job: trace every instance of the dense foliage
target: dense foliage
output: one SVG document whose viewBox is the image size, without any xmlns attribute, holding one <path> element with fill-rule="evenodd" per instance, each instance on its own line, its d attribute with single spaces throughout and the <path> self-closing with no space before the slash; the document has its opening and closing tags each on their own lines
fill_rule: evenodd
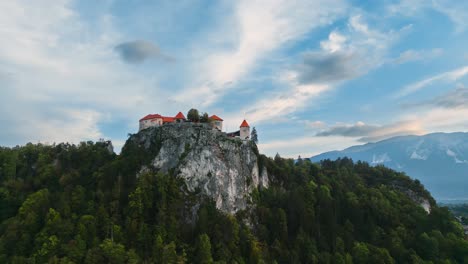
<svg viewBox="0 0 468 264">
<path fill-rule="evenodd" d="M 446 208 L 439 208 L 420 184 L 403 175 L 382 167 L 372 167 L 367 164 L 344 159 L 313 164 L 307 160 L 294 161 L 277 157 L 273 160 L 260 155 L 260 167 L 266 166 L 272 182 L 270 188 L 254 191 L 251 209 L 239 213 L 234 216 L 221 213 L 210 200 L 195 193 L 187 193 L 182 180 L 175 177 L 141 169 L 155 154 L 129 141 L 119 156 L 109 152 L 105 142 L 88 142 L 77 145 L 62 144 L 51 146 L 29 144 L 23 147 L 0 148 L 0 263 L 276 263 L 468 263 L 468 243 L 463 237 L 462 229 Z M 433 206 L 431 213 L 427 214 L 422 208 L 411 200 L 404 190 L 430 200 Z"/>
<path fill-rule="evenodd" d="M 200 119 L 199 111 L 197 109 L 193 109 L 193 108 L 189 110 L 187 114 L 187 119 L 190 121 L 194 122 L 198 122 Z"/>
</svg>

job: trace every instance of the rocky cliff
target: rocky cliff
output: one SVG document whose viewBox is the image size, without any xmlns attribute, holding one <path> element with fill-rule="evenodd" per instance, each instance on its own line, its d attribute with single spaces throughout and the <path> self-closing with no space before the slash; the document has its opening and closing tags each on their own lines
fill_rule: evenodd
<svg viewBox="0 0 468 264">
<path fill-rule="evenodd" d="M 154 156 L 150 164 L 141 170 L 154 169 L 165 173 L 169 172 L 184 179 L 188 190 L 192 192 L 199 192 L 212 198 L 216 203 L 217 208 L 225 212 L 233 213 L 246 208 L 248 203 L 250 194 L 256 187 L 268 187 L 268 175 L 265 168 L 259 168 L 257 160 L 258 150 L 253 142 L 228 137 L 223 133 L 205 124 L 175 123 L 146 129 L 132 136 L 130 140 L 151 151 Z"/>
</svg>

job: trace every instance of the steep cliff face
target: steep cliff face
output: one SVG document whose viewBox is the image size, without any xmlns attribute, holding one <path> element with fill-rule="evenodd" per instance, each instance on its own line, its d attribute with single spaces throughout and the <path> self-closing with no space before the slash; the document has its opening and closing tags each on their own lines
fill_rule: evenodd
<svg viewBox="0 0 468 264">
<path fill-rule="evenodd" d="M 257 187 L 268 187 L 268 175 L 265 168 L 259 168 L 257 160 L 256 147 L 252 142 L 228 137 L 223 133 L 204 124 L 174 123 L 141 131 L 132 138 L 147 149 L 152 149 L 155 154 L 149 167 L 164 172 L 172 172 L 176 175 L 185 179 L 187 189 L 192 192 L 200 192 L 214 199 L 219 210 L 232 213 L 246 208 L 249 200 L 249 194 Z"/>
</svg>

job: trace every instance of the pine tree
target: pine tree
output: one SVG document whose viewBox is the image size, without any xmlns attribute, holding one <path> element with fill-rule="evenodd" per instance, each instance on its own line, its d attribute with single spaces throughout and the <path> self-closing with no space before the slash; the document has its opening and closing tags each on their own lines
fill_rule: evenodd
<svg viewBox="0 0 468 264">
<path fill-rule="evenodd" d="M 164 248 L 164 244 L 162 239 L 160 235 L 157 235 L 155 239 L 153 248 L 152 257 L 153 263 L 162 263 L 163 253 Z"/>
<path fill-rule="evenodd" d="M 201 236 L 200 234 L 198 241 L 196 257 L 197 263 L 203 264 L 212 263 L 213 263 L 213 260 L 211 252 L 211 245 L 209 236 L 206 234 L 202 234 Z"/>
<path fill-rule="evenodd" d="M 257 131 L 255 127 L 254 126 L 251 132 L 251 140 L 256 144 L 258 144 L 258 136 Z"/>
</svg>

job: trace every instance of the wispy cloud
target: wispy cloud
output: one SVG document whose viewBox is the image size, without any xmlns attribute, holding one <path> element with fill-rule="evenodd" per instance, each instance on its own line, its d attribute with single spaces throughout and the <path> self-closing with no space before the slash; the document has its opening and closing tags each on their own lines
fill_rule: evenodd
<svg viewBox="0 0 468 264">
<path fill-rule="evenodd" d="M 298 78 L 301 83 L 334 83 L 358 77 L 384 64 L 386 60 L 386 54 L 389 48 L 399 37 L 400 32 L 381 32 L 368 26 L 361 14 L 350 17 L 347 30 L 343 32 L 335 30 L 330 33 L 327 40 L 321 42 L 321 49 L 317 51 L 308 52 L 303 55 L 303 61 L 297 68 Z M 407 29 L 403 27 L 402 31 Z"/>
<path fill-rule="evenodd" d="M 235 88 L 234 84 L 250 73 L 264 59 L 270 54 L 289 42 L 298 39 L 311 30 L 330 23 L 343 14 L 347 7 L 344 1 L 338 0 L 327 1 L 323 0 L 316 0 L 312 1 L 306 0 L 293 1 L 279 0 L 268 1 L 260 0 L 244 0 L 235 2 L 233 17 L 227 17 L 219 23 L 224 24 L 219 31 L 215 32 L 212 37 L 214 41 L 206 43 L 211 53 L 196 68 L 197 77 L 194 82 L 194 86 L 187 87 L 183 94 L 176 99 L 181 100 L 187 100 L 200 97 L 204 98 L 205 105 L 209 105 L 228 90 Z M 227 32 L 236 32 L 237 37 L 233 38 L 230 34 L 224 34 Z M 228 42 L 220 48 L 217 44 Z"/>
<path fill-rule="evenodd" d="M 0 77 L 1 92 L 0 103 L 2 124 L 10 129 L 0 131 L 3 144 L 16 144 L 34 140 L 65 141 L 75 142 L 87 139 L 96 139 L 102 136 L 101 127 L 109 115 L 118 116 L 120 120 L 136 120 L 142 109 L 148 109 L 159 99 L 161 104 L 171 106 L 156 97 L 150 97 L 157 89 L 153 80 L 129 70 L 119 60 L 111 48 L 122 41 L 120 33 L 113 26 L 113 17 L 105 14 L 94 24 L 90 25 L 73 10 L 69 0 L 45 0 L 35 2 L 25 1 L 0 1 L 1 14 L 0 19 L 0 50 L 1 72 L 7 72 L 6 77 Z M 121 126 L 127 128 L 126 123 Z"/>
<path fill-rule="evenodd" d="M 468 28 L 468 23 L 466 19 L 468 16 L 468 2 L 464 1 L 438 0 L 427 1 L 425 0 L 401 0 L 399 3 L 388 5 L 388 11 L 392 14 L 402 14 L 408 16 L 413 16 L 416 14 L 420 14 L 422 10 L 427 9 L 431 9 L 441 13 L 447 16 L 453 23 L 457 32 L 462 32 Z"/>
<path fill-rule="evenodd" d="M 318 133 L 317 132 L 317 136 L 326 136 L 339 135 L 349 137 L 362 137 L 380 128 L 379 127 L 379 126 L 372 125 L 368 125 L 362 122 L 357 122 L 356 124 L 350 125 L 339 125 L 333 126 L 325 130 Z"/>
<path fill-rule="evenodd" d="M 303 108 L 312 98 L 317 96 L 330 89 L 330 86 L 317 84 L 309 84 L 305 85 L 296 85 L 293 89 L 273 98 L 267 98 L 256 102 L 253 108 L 249 108 L 246 112 L 249 119 L 255 122 L 260 122 L 268 120 L 272 120 L 279 116 L 285 116 Z"/>
<path fill-rule="evenodd" d="M 465 88 L 461 83 L 460 86 L 436 97 L 432 99 L 421 102 L 405 104 L 404 107 L 410 107 L 408 108 L 417 107 L 427 107 L 432 108 L 437 107 L 450 109 L 455 108 L 468 108 L 468 88 Z"/>
<path fill-rule="evenodd" d="M 437 49 L 427 50 L 415 50 L 411 49 L 403 51 L 397 58 L 392 61 L 396 64 L 401 64 L 414 61 L 420 61 L 429 60 L 440 56 L 443 54 L 443 50 L 439 48 L 435 48 Z"/>
<path fill-rule="evenodd" d="M 326 127 L 326 123 L 322 121 L 314 121 L 304 120 L 303 123 L 305 124 L 306 128 L 315 129 L 321 129 L 325 127 Z"/>
<path fill-rule="evenodd" d="M 395 96 L 396 98 L 400 98 L 408 95 L 418 91 L 438 82 L 452 82 L 456 81 L 465 76 L 468 75 L 468 65 L 460 68 L 450 71 L 439 74 L 408 85 L 401 89 Z"/>
<path fill-rule="evenodd" d="M 339 124 L 328 128 L 318 133 L 317 132 L 317 136 L 325 137 L 326 136 L 337 136 L 352 137 L 356 139 L 361 142 L 373 142 L 384 139 L 396 136 L 404 135 L 408 135 L 423 134 L 424 130 L 420 122 L 412 120 L 410 121 L 402 121 L 386 125 L 370 125 L 363 122 L 358 122 L 354 124 Z"/>
<path fill-rule="evenodd" d="M 391 32 L 383 32 L 370 28 L 360 15 L 349 17 L 348 27 L 345 32 L 332 31 L 326 40 L 321 42 L 321 49 L 303 54 L 303 62 L 293 69 L 282 73 L 279 81 L 288 88 L 283 91 L 267 98 L 262 98 L 243 110 L 251 120 L 258 122 L 274 120 L 280 115 L 284 116 L 300 110 L 320 96 L 333 89 L 342 81 L 359 77 L 373 69 L 380 67 L 384 62 L 388 48 L 393 44 L 405 28 L 399 31 Z"/>
<path fill-rule="evenodd" d="M 420 122 L 426 131 L 435 131 L 454 132 L 465 131 L 467 130 L 468 116 L 468 108 L 452 108 L 436 107 L 438 108 L 427 109 L 423 109 L 418 111 L 414 111 L 401 115 L 400 119 L 414 120 Z"/>
<path fill-rule="evenodd" d="M 456 31 L 459 32 L 465 31 L 468 27 L 468 22 L 466 18 L 468 17 L 468 1 L 461 1 L 439 0 L 434 0 L 432 1 L 434 9 L 448 16 L 456 26 Z"/>
</svg>

